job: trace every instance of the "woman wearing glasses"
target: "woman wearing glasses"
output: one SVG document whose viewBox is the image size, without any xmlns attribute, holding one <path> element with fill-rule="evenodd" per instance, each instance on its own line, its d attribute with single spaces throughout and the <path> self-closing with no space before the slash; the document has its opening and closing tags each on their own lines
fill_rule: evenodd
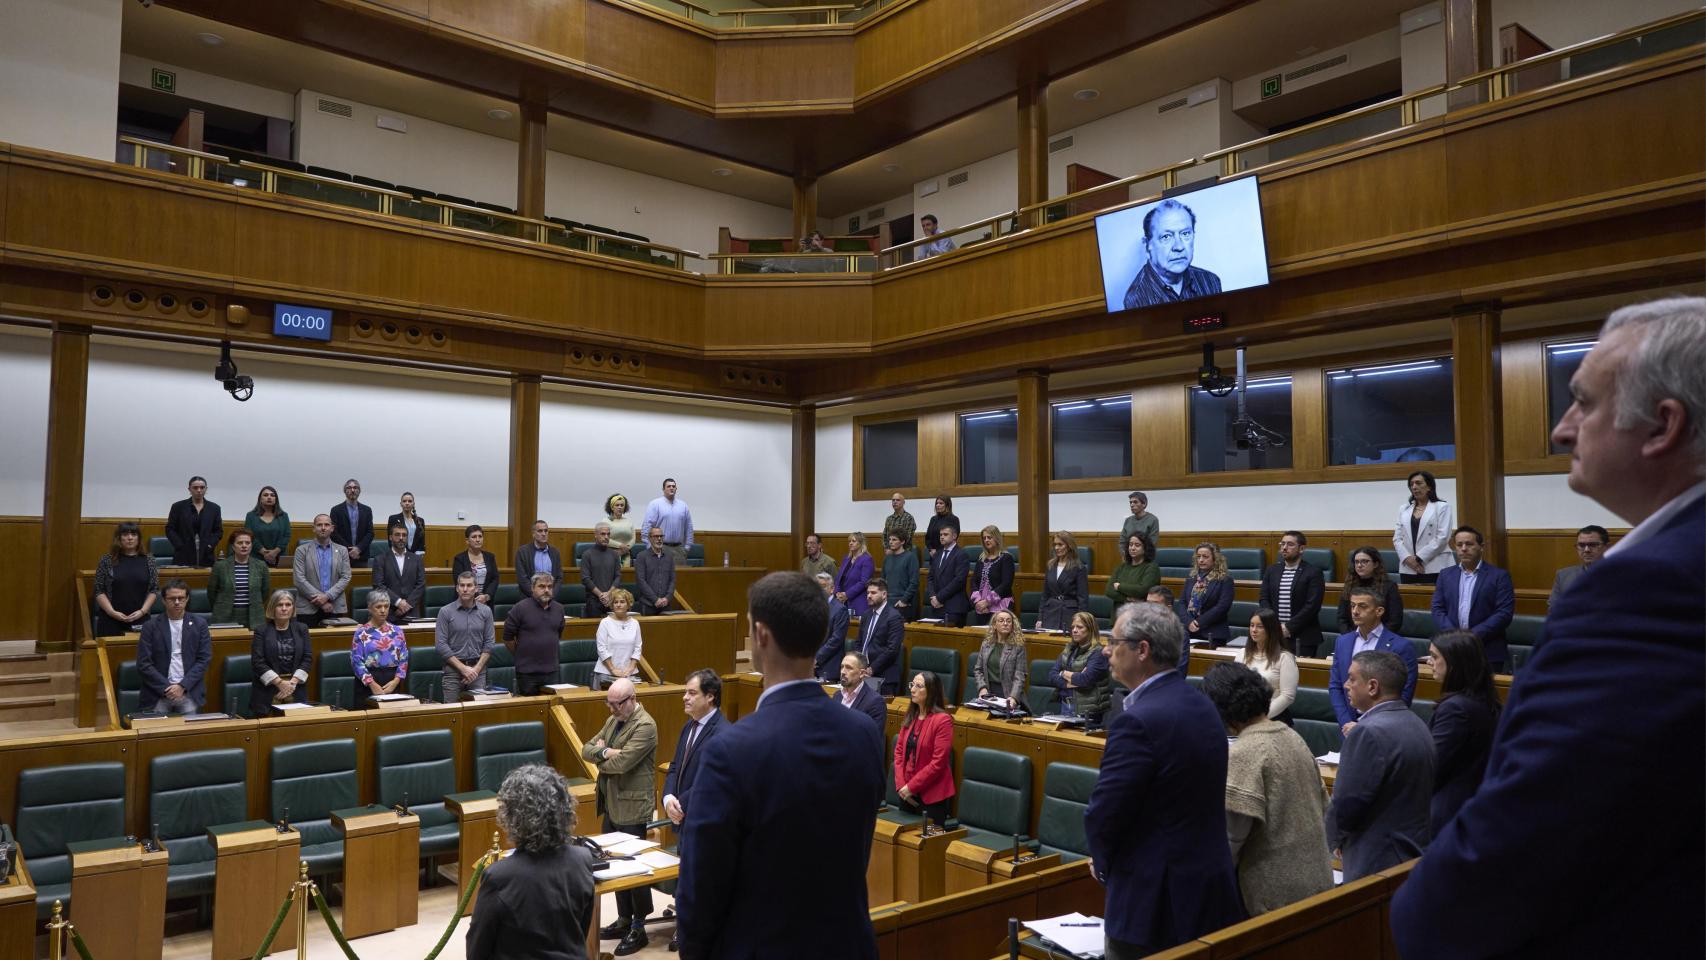
<svg viewBox="0 0 1706 960">
<path fill-rule="evenodd" d="M 936 827 L 945 827 L 950 802 L 956 791 L 951 766 L 953 720 L 947 710 L 940 677 L 931 671 L 919 671 L 912 679 L 909 689 L 910 704 L 894 747 L 894 782 L 903 808 L 912 813 L 925 815 Z"/>
</svg>

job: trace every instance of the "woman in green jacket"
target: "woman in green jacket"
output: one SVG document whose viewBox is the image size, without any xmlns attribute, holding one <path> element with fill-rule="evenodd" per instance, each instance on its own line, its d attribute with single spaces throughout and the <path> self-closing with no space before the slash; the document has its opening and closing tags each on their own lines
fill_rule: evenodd
<svg viewBox="0 0 1706 960">
<path fill-rule="evenodd" d="M 888 537 L 882 567 L 882 574 L 889 587 L 889 597 L 906 621 L 915 620 L 919 615 L 918 591 L 919 573 L 919 560 L 910 543 L 904 543 L 898 533 Z"/>
<path fill-rule="evenodd" d="M 1118 565 L 1110 576 L 1106 593 L 1117 605 L 1132 602 L 1144 602 L 1150 589 L 1160 584 L 1160 570 L 1154 559 L 1156 552 L 1152 541 L 1139 532 L 1127 538 L 1124 551 L 1125 560 Z"/>
<path fill-rule="evenodd" d="M 289 514 L 282 510 L 276 489 L 269 485 L 260 489 L 255 507 L 245 515 L 244 527 L 254 534 L 255 553 L 269 566 L 289 567 L 293 549 L 290 543 L 291 531 Z"/>
<path fill-rule="evenodd" d="M 211 607 L 209 621 L 213 624 L 234 623 L 257 631 L 266 621 L 266 601 L 270 593 L 270 575 L 266 564 L 253 553 L 254 536 L 247 528 L 239 528 L 229 538 L 226 556 L 216 561 L 211 568 L 208 581 L 208 599 Z"/>
</svg>

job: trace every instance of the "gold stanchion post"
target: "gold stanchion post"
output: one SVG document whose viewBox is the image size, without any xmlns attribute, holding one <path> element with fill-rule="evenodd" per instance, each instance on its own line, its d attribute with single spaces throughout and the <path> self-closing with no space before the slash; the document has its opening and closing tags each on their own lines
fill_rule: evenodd
<svg viewBox="0 0 1706 960">
<path fill-rule="evenodd" d="M 304 860 L 299 862 L 299 879 L 293 886 L 291 896 L 297 905 L 297 960 L 308 960 L 308 948 L 307 943 L 309 906 L 312 902 L 312 883 L 308 875 L 308 864 Z"/>
<path fill-rule="evenodd" d="M 63 918 L 63 902 L 56 899 L 53 904 L 51 918 L 47 926 L 49 941 L 49 960 L 63 960 L 63 950 L 64 928 L 70 925 Z"/>
</svg>

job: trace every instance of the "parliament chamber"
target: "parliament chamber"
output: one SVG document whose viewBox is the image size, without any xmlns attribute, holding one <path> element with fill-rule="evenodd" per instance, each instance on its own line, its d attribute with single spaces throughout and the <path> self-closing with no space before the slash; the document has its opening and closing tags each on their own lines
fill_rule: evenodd
<svg viewBox="0 0 1706 960">
<path fill-rule="evenodd" d="M 751 597 L 769 573 L 823 570 L 834 624 L 815 677 L 842 704 L 835 672 L 903 600 L 884 711 L 884 800 L 873 821 L 864 888 L 878 957 L 925 960 L 1062 955 L 1008 921 L 1104 914 L 1106 890 L 1085 824 L 1110 730 L 1066 718 L 1072 611 L 1086 611 L 1104 638 L 1154 584 L 1188 636 L 1180 668 L 1194 692 L 1284 620 L 1289 725 L 1314 758 L 1329 803 L 1348 736 L 1343 673 L 1371 634 L 1351 612 L 1354 589 L 1385 597 L 1386 638 L 1412 666 L 1403 708 L 1426 725 L 1453 691 L 1433 641 L 1468 618 L 1433 580 L 1486 562 L 1508 582 L 1486 687 L 1499 704 L 1520 692 L 1566 584 L 1637 526 L 1571 486 L 1573 451 L 1555 435 L 1607 315 L 1626 304 L 1706 292 L 1706 11 L 1680 2 L 1211 0 L 1165 5 L 1059 0 L 597 0 L 226 4 L 202 0 L 11 0 L 0 42 L 0 394 L 9 418 L 0 484 L 0 549 L 12 594 L 0 625 L 0 957 L 178 957 L 463 955 L 484 872 L 516 843 L 499 825 L 498 790 L 516 769 L 542 763 L 566 779 L 578 835 L 611 833 L 598 748 L 619 631 L 635 636 L 634 701 L 656 725 L 650 873 L 597 880 L 588 931 L 564 931 L 567 957 L 673 953 L 682 827 L 665 803 L 672 760 L 698 749 L 691 703 L 714 675 L 722 720 L 741 728 L 767 690 Z M 1155 957 L 1397 959 L 1391 906 L 1418 861 L 1409 859 L 1234 924 L 1190 932 Z M 938 678 L 952 726 L 947 827 L 930 832 L 895 777 L 919 672 Z M 993 631 L 962 621 L 1012 612 L 1026 687 L 1008 711 L 975 705 Z M 262 662 L 259 633 L 281 595 L 296 608 L 301 674 Z M 370 699 L 369 598 L 386 598 L 401 633 L 383 642 L 396 702 Z M 533 604 L 565 616 L 543 670 L 508 641 Z M 460 688 L 449 614 L 484 606 L 489 641 Z M 615 945 L 598 930 L 651 886 L 663 904 Z M 1298 620 L 1290 592 L 1299 558 L 1321 585 Z M 185 663 L 187 623 L 200 624 L 206 657 Z M 793 956 L 839 956 L 844 944 L 811 943 Z M 1205 581 L 1223 584 L 1211 630 Z"/>
</svg>

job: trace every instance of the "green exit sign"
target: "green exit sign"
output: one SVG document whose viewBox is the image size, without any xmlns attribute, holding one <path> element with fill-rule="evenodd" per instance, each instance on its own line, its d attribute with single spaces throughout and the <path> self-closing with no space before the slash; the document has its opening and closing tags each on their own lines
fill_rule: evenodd
<svg viewBox="0 0 1706 960">
<path fill-rule="evenodd" d="M 175 93 L 176 78 L 175 74 L 158 68 L 153 68 L 151 72 L 151 87 L 156 90 L 169 93 Z"/>
<path fill-rule="evenodd" d="M 1281 92 L 1282 75 L 1275 75 L 1264 79 L 1261 81 L 1261 99 L 1267 99 L 1279 95 Z"/>
</svg>

